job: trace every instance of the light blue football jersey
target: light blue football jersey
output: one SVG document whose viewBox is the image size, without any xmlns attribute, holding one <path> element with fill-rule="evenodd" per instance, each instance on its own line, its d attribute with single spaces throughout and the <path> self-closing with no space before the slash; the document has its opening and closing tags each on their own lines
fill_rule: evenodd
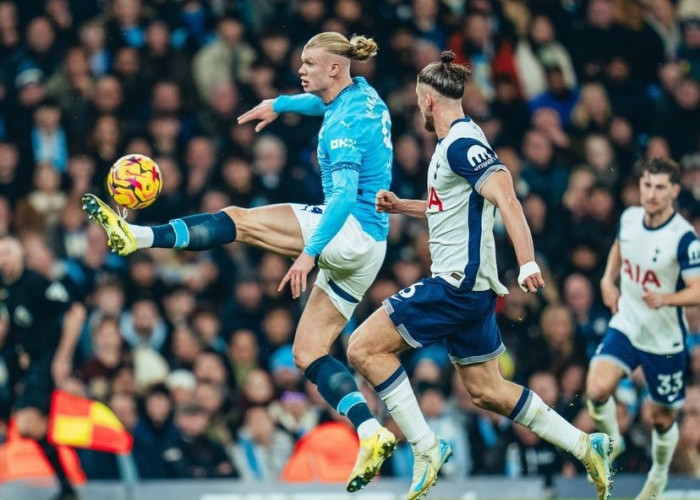
<svg viewBox="0 0 700 500">
<path fill-rule="evenodd" d="M 374 89 L 361 77 L 355 77 L 352 84 L 342 90 L 334 100 L 326 106 L 323 123 L 319 132 L 317 154 L 321 173 L 324 198 L 327 203 L 333 189 L 332 172 L 339 169 L 352 169 L 359 172 L 357 200 L 351 212 L 360 224 L 364 231 L 378 241 L 386 240 L 388 232 L 388 214 L 375 211 L 375 195 L 381 189 L 389 189 L 391 181 L 392 156 L 391 121 L 388 108 Z"/>
</svg>

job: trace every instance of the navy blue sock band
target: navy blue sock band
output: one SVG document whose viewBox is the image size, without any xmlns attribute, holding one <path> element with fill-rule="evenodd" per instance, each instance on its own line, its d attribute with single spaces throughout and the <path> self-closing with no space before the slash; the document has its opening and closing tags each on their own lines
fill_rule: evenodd
<svg viewBox="0 0 700 500">
<path fill-rule="evenodd" d="M 376 386 L 374 388 L 378 395 L 382 398 L 387 395 L 406 379 L 407 379 L 407 375 L 402 365 L 397 370 L 383 382 Z"/>
<path fill-rule="evenodd" d="M 169 224 L 152 227 L 154 236 L 153 247 L 185 249 L 195 251 L 207 250 L 234 241 L 236 237 L 236 227 L 234 222 L 225 212 L 221 211 L 214 214 L 202 213 L 171 220 Z"/>
<path fill-rule="evenodd" d="M 527 388 L 523 388 L 523 391 L 517 403 L 512 411 L 508 416 L 508 418 L 518 423 L 523 417 L 527 411 L 529 406 L 529 402 L 531 397 L 531 391 Z"/>
<path fill-rule="evenodd" d="M 373 418 L 365 400 L 358 388 L 352 375 L 344 365 L 330 355 L 325 355 L 311 363 L 305 371 L 305 376 L 318 387 L 320 393 L 329 404 L 339 413 L 348 417 L 356 428 L 363 422 Z"/>
</svg>

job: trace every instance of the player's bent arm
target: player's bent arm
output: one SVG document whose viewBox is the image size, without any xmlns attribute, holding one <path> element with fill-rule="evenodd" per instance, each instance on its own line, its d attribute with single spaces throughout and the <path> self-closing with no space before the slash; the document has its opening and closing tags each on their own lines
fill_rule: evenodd
<svg viewBox="0 0 700 500">
<path fill-rule="evenodd" d="M 426 213 L 427 205 L 427 201 L 423 200 L 411 200 L 401 199 L 400 204 L 399 213 L 412 217 L 426 219 L 427 217 Z"/>
<path fill-rule="evenodd" d="M 319 116 L 325 114 L 326 105 L 320 97 L 312 94 L 305 93 L 294 95 L 282 95 L 274 99 L 272 103 L 272 109 L 277 113 L 290 112 L 312 116 Z"/>
<path fill-rule="evenodd" d="M 700 305 L 700 276 L 695 276 L 691 278 L 684 278 L 685 288 L 675 293 L 663 294 L 661 296 L 661 306 L 686 307 L 690 307 Z"/>
<path fill-rule="evenodd" d="M 326 202 L 326 206 L 316 229 L 305 245 L 304 252 L 315 258 L 340 230 L 349 216 L 357 197 L 359 177 L 359 165 L 353 165 L 352 169 L 348 167 L 337 169 L 332 172 L 333 189 L 330 196 Z"/>
<path fill-rule="evenodd" d="M 514 189 L 511 174 L 505 170 L 498 170 L 487 180 L 482 185 L 479 194 L 499 208 L 508 234 L 513 244 L 519 266 L 534 261 L 534 247 L 530 231 L 520 203 L 517 198 Z"/>
<path fill-rule="evenodd" d="M 400 214 L 423 219 L 427 218 L 426 211 L 428 203 L 424 200 L 412 200 L 400 199 L 393 192 L 381 189 L 376 195 L 375 208 L 380 213 Z"/>
<path fill-rule="evenodd" d="M 56 357 L 64 359 L 71 360 L 83 325 L 86 317 L 86 310 L 84 306 L 78 302 L 74 302 L 65 314 L 63 320 L 63 326 L 61 338 L 58 348 L 56 352 Z"/>
</svg>

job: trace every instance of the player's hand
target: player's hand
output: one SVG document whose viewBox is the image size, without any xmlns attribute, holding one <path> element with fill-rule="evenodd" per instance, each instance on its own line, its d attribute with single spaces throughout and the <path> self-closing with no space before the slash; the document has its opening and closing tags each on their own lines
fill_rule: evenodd
<svg viewBox="0 0 700 500">
<path fill-rule="evenodd" d="M 604 280 L 601 283 L 601 292 L 604 305 L 609 308 L 612 314 L 616 314 L 618 311 L 618 303 L 620 295 L 619 287 Z"/>
<path fill-rule="evenodd" d="M 306 291 L 307 276 L 315 265 L 315 258 L 305 252 L 302 252 L 288 271 L 282 280 L 278 288 L 278 291 L 282 291 L 287 283 L 289 282 L 293 298 L 298 298 L 301 294 L 301 293 Z"/>
<path fill-rule="evenodd" d="M 375 201 L 375 208 L 377 212 L 395 214 L 399 213 L 398 208 L 398 203 L 400 200 L 397 195 L 390 191 L 382 189 L 377 193 Z"/>
<path fill-rule="evenodd" d="M 51 371 L 54 382 L 57 387 L 61 387 L 66 380 L 70 377 L 72 366 L 72 360 L 68 357 L 57 354 L 52 361 Z"/>
<path fill-rule="evenodd" d="M 544 280 L 543 280 L 539 266 L 537 265 L 535 261 L 531 261 L 520 266 L 520 271 L 518 277 L 518 283 L 521 289 L 527 293 L 533 293 L 545 286 Z"/>
<path fill-rule="evenodd" d="M 262 131 L 267 125 L 275 120 L 280 115 L 273 110 L 273 99 L 266 99 L 250 110 L 246 112 L 237 118 L 237 123 L 240 125 L 244 124 L 253 120 L 257 120 L 261 121 L 255 126 L 255 131 L 258 132 Z"/>
<path fill-rule="evenodd" d="M 642 298 L 648 307 L 652 309 L 657 309 L 666 305 L 664 299 L 663 295 L 647 290 L 645 290 Z"/>
<path fill-rule="evenodd" d="M 529 276 L 524 279 L 520 286 L 525 292 L 533 293 L 542 288 L 544 288 L 545 284 L 540 272 L 538 272 Z"/>
</svg>

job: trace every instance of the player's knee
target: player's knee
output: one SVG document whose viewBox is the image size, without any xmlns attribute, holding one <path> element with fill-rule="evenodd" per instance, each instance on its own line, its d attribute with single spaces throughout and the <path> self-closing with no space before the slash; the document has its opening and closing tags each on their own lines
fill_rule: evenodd
<svg viewBox="0 0 700 500">
<path fill-rule="evenodd" d="M 589 379 L 587 385 L 586 390 L 586 394 L 587 398 L 595 404 L 598 405 L 604 404 L 609 398 L 614 390 L 605 385 Z"/>
<path fill-rule="evenodd" d="M 251 231 L 249 227 L 249 209 L 235 206 L 229 206 L 222 210 L 224 212 L 234 221 L 237 233 L 237 241 L 244 243 L 249 243 L 250 241 Z"/>
<path fill-rule="evenodd" d="M 299 346 L 295 344 L 292 349 L 294 362 L 297 368 L 300 372 L 304 373 L 311 363 L 317 359 L 329 353 L 319 353 L 314 350 L 309 348 L 305 346 Z"/>
<path fill-rule="evenodd" d="M 657 432 L 662 433 L 668 430 L 672 426 L 675 421 L 676 417 L 676 413 L 672 410 L 665 408 L 657 407 L 652 409 L 651 414 L 651 418 L 652 424 Z"/>
<path fill-rule="evenodd" d="M 362 373 L 363 372 L 363 368 L 369 356 L 366 346 L 364 346 L 362 342 L 356 341 L 351 340 L 348 346 L 347 351 L 347 358 L 349 363 L 355 368 Z"/>
</svg>

